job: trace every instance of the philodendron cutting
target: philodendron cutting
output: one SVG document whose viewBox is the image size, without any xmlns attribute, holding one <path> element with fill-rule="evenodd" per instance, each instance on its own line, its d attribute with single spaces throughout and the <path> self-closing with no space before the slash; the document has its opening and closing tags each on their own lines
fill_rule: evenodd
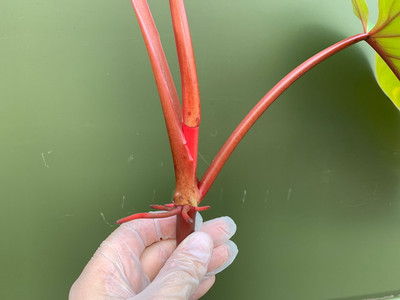
<svg viewBox="0 0 400 300">
<path fill-rule="evenodd" d="M 146 0 L 131 0 L 144 38 L 150 59 L 160 98 L 171 148 L 175 172 L 175 190 L 172 203 L 161 205 L 152 205 L 153 208 L 165 211 L 157 213 L 140 213 L 118 220 L 118 224 L 140 218 L 159 218 L 177 215 L 177 244 L 194 230 L 194 222 L 196 211 L 207 210 L 210 206 L 199 206 L 222 168 L 235 148 L 257 120 L 280 95 L 299 78 L 311 69 L 334 54 L 350 46 L 362 41 L 366 42 L 376 51 L 376 75 L 379 85 L 396 106 L 400 106 L 400 0 L 379 0 L 379 16 L 375 26 L 370 26 L 368 8 L 364 0 L 351 0 L 355 15 L 360 19 L 363 27 L 363 32 L 343 40 L 323 50 L 301 64 L 287 75 L 272 88 L 254 107 L 239 124 L 217 154 L 202 178 L 198 180 L 196 172 L 199 127 L 200 123 L 200 98 L 196 67 L 190 33 L 184 4 L 184 0 L 169 0 L 180 70 L 182 90 L 182 98 L 180 102 L 167 62 L 154 21 Z"/>
</svg>

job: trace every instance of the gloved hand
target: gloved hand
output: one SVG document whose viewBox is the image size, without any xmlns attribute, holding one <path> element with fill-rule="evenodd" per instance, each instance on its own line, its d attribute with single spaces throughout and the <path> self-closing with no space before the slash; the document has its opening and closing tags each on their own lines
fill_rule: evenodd
<svg viewBox="0 0 400 300">
<path fill-rule="evenodd" d="M 236 231 L 236 224 L 228 217 L 217 218 L 203 223 L 199 213 L 196 218 L 196 225 L 197 231 L 189 236 L 176 248 L 175 233 L 175 216 L 163 219 L 144 219 L 136 220 L 123 224 L 104 241 L 96 252 L 70 290 L 69 299 L 130 299 L 134 300 L 149 299 L 197 299 L 204 295 L 212 286 L 215 280 L 215 275 L 231 264 L 238 252 L 236 245 L 230 239 Z"/>
</svg>

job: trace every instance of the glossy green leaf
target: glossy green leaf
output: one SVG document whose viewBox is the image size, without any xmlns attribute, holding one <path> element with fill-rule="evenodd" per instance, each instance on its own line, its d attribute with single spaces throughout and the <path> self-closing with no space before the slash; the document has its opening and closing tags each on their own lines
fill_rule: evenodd
<svg viewBox="0 0 400 300">
<path fill-rule="evenodd" d="M 380 86 L 385 93 L 392 101 L 400 109 L 400 81 L 393 72 L 388 66 L 382 58 L 376 53 L 376 72 L 377 80 Z"/>
<path fill-rule="evenodd" d="M 365 32 L 367 32 L 368 24 L 369 13 L 367 4 L 366 4 L 365 0 L 352 0 L 353 8 L 353 10 L 355 14 L 361 21 L 363 25 L 364 31 Z"/>
<path fill-rule="evenodd" d="M 379 0 L 379 16 L 376 24 L 369 32 L 370 36 L 367 41 L 374 49 L 377 53 L 376 62 L 376 74 L 377 80 L 382 89 L 398 108 L 400 108 L 400 52 L 400 0 Z M 353 0 L 353 8 L 358 3 L 360 19 L 362 19 L 362 6 L 361 2 L 365 5 L 364 1 L 359 1 Z"/>
<path fill-rule="evenodd" d="M 399 37 L 400 25 L 400 0 L 379 0 L 379 16 L 377 22 L 375 26 L 370 33 L 375 37 L 392 37 L 394 33 L 394 35 Z"/>
</svg>

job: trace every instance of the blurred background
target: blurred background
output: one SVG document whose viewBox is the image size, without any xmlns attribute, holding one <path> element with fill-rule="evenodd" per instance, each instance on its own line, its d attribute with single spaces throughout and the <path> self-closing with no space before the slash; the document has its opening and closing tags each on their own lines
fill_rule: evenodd
<svg viewBox="0 0 400 300">
<path fill-rule="evenodd" d="M 173 167 L 163 118 L 153 77 L 145 48 L 130 1 L 45 0 L 0 1 L 0 188 L 1 212 L 0 299 L 66 299 L 70 287 L 99 245 L 115 228 L 115 220 L 135 212 L 149 211 L 149 204 L 170 202 L 174 186 Z M 213 209 L 202 214 L 205 220 L 227 214 L 237 222 L 238 230 L 234 239 L 240 251 L 235 263 L 217 277 L 216 284 L 203 299 L 275 299 L 357 299 L 398 295 L 400 287 L 400 114 L 377 86 L 371 66 L 373 54 L 364 42 L 332 57 L 295 83 L 264 115 L 236 150 L 203 202 Z M 200 137 L 199 178 L 203 174 L 213 157 L 234 128 L 255 103 L 288 72 L 313 54 L 342 39 L 362 31 L 362 26 L 353 14 L 350 1 L 186 0 L 197 63 L 202 100 L 202 121 Z M 180 89 L 179 71 L 167 1 L 149 0 L 178 89 Z M 372 15 L 377 15 L 377 1 L 368 1 Z"/>
</svg>

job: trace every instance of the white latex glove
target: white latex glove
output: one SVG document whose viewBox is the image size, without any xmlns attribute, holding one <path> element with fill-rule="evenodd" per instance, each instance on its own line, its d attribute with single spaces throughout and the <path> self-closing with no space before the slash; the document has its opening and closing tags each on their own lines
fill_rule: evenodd
<svg viewBox="0 0 400 300">
<path fill-rule="evenodd" d="M 197 214 L 196 227 L 200 229 L 188 237 L 176 248 L 175 233 L 175 216 L 163 219 L 146 219 L 136 220 L 123 224 L 117 229 L 104 241 L 96 252 L 70 290 L 69 299 L 130 299 L 134 300 L 149 299 L 197 299 L 204 295 L 212 286 L 215 281 L 215 275 L 231 264 L 238 252 L 236 245 L 230 239 L 236 231 L 236 224 L 228 217 L 218 218 L 202 223 L 201 215 Z"/>
</svg>

